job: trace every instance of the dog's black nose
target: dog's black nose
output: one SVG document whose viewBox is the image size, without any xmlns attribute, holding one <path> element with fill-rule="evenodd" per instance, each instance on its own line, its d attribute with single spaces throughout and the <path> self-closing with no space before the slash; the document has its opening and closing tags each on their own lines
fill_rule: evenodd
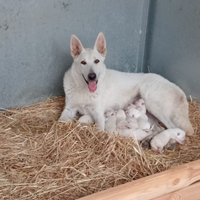
<svg viewBox="0 0 200 200">
<path fill-rule="evenodd" d="M 88 79 L 92 81 L 96 79 L 96 74 L 95 73 L 91 73 L 89 74 L 88 75 Z"/>
</svg>

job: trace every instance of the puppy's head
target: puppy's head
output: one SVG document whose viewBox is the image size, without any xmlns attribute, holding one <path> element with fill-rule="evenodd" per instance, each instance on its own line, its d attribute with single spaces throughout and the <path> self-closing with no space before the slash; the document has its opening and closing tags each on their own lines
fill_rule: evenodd
<svg viewBox="0 0 200 200">
<path fill-rule="evenodd" d="M 113 110 L 109 110 L 105 112 L 105 117 L 107 118 L 111 116 L 115 116 L 115 111 Z"/>
<path fill-rule="evenodd" d="M 116 116 L 118 118 L 122 118 L 126 119 L 126 115 L 124 111 L 125 110 L 118 110 Z"/>
<path fill-rule="evenodd" d="M 104 62 L 107 50 L 106 49 L 106 41 L 103 33 L 101 31 L 98 36 L 96 40 L 95 45 L 93 49 L 84 49 L 79 39 L 74 35 L 71 36 L 71 45 L 70 43 L 71 49 L 71 54 L 74 59 L 74 62 L 72 66 L 78 79 L 81 79 L 81 83 L 84 83 L 92 93 L 96 91 L 98 84 L 103 78 L 105 76 L 106 68 Z"/>
<path fill-rule="evenodd" d="M 145 107 L 145 103 L 143 99 L 138 99 L 140 100 L 136 100 L 134 103 L 135 106 L 140 107 Z"/>
<path fill-rule="evenodd" d="M 138 118 L 141 114 L 141 112 L 133 107 L 129 108 L 126 112 L 126 115 L 132 117 Z"/>
<path fill-rule="evenodd" d="M 179 129 L 177 129 L 175 135 L 176 133 L 176 141 L 181 144 L 184 144 L 185 138 L 185 132 L 183 130 Z"/>
</svg>

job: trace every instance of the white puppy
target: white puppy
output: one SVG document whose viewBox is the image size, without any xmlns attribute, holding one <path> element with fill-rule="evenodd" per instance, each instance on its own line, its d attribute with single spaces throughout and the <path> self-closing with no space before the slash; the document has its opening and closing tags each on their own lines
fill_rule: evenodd
<svg viewBox="0 0 200 200">
<path fill-rule="evenodd" d="M 140 129 L 117 129 L 118 133 L 123 136 L 129 136 L 133 138 L 134 140 L 141 141 L 145 138 L 150 134 L 151 134 L 151 131 L 144 131 Z"/>
<path fill-rule="evenodd" d="M 135 129 L 139 128 L 138 123 L 136 119 L 136 118 L 130 116 L 126 116 L 126 120 L 131 128 L 131 129 L 135 130 Z"/>
<path fill-rule="evenodd" d="M 114 133 L 115 131 L 116 133 L 116 115 L 114 110 L 108 110 L 110 111 L 106 111 L 105 114 L 106 119 L 105 122 L 105 131 Z"/>
<path fill-rule="evenodd" d="M 128 116 L 129 116 L 133 117 L 137 119 L 138 126 L 143 130 L 149 130 L 150 128 L 150 123 L 148 121 L 148 117 L 140 111 L 134 108 L 130 108 L 126 111 L 127 115 Z"/>
<path fill-rule="evenodd" d="M 94 124 L 95 121 L 94 120 L 92 116 L 90 115 L 84 115 L 80 117 L 78 121 L 78 122 L 88 124 Z"/>
<path fill-rule="evenodd" d="M 155 151 L 160 153 L 164 152 L 163 151 L 164 146 L 168 143 L 170 139 L 175 139 L 178 143 L 183 144 L 183 143 L 185 139 L 185 132 L 182 130 L 178 128 L 171 128 L 173 129 L 168 129 L 164 131 L 153 137 L 153 138 L 150 143 L 151 144 L 151 148 Z"/>
<path fill-rule="evenodd" d="M 135 100 L 134 104 L 137 110 L 138 110 L 144 114 L 146 114 L 146 110 L 145 103 L 143 99 L 140 99 L 136 101 Z"/>
<path fill-rule="evenodd" d="M 131 108 L 135 108 L 136 110 L 136 106 L 133 104 L 127 104 L 129 105 L 125 106 L 124 110 L 126 111 Z"/>
<path fill-rule="evenodd" d="M 122 129 L 131 128 L 126 120 L 126 115 L 124 111 L 125 110 L 118 110 L 116 114 L 116 121 L 117 129 Z"/>
</svg>

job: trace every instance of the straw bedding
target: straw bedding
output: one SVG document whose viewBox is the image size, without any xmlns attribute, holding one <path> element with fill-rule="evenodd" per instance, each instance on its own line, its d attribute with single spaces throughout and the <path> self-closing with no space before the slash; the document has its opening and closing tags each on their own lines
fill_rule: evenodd
<svg viewBox="0 0 200 200">
<path fill-rule="evenodd" d="M 1 199 L 21 199 L 67 199 L 72 200 L 112 187 L 146 176 L 168 169 L 172 167 L 200 159 L 200 104 L 194 102 L 190 102 L 190 117 L 196 133 L 191 137 L 186 137 L 186 142 L 184 146 L 180 146 L 173 152 L 166 151 L 163 155 L 157 154 L 150 150 L 143 150 L 139 145 L 130 138 L 98 131 L 94 125 L 92 126 L 78 124 L 75 119 L 72 123 L 57 122 L 63 108 L 64 102 L 64 98 L 60 97 L 55 99 L 51 99 L 26 107 L 18 108 L 14 108 L 0 112 L 0 195 Z"/>
</svg>

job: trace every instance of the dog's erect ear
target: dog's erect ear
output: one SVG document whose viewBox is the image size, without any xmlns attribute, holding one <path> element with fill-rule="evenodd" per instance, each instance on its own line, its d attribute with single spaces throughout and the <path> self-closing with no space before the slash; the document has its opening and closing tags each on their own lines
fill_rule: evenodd
<svg viewBox="0 0 200 200">
<path fill-rule="evenodd" d="M 107 52 L 106 47 L 106 42 L 105 37 L 103 33 L 104 32 L 100 32 L 96 40 L 94 48 L 104 57 L 105 57 Z"/>
<path fill-rule="evenodd" d="M 83 49 L 83 47 L 80 41 L 75 35 L 71 35 L 70 48 L 71 46 L 71 54 L 73 58 L 74 58 L 81 54 L 81 53 Z"/>
</svg>

